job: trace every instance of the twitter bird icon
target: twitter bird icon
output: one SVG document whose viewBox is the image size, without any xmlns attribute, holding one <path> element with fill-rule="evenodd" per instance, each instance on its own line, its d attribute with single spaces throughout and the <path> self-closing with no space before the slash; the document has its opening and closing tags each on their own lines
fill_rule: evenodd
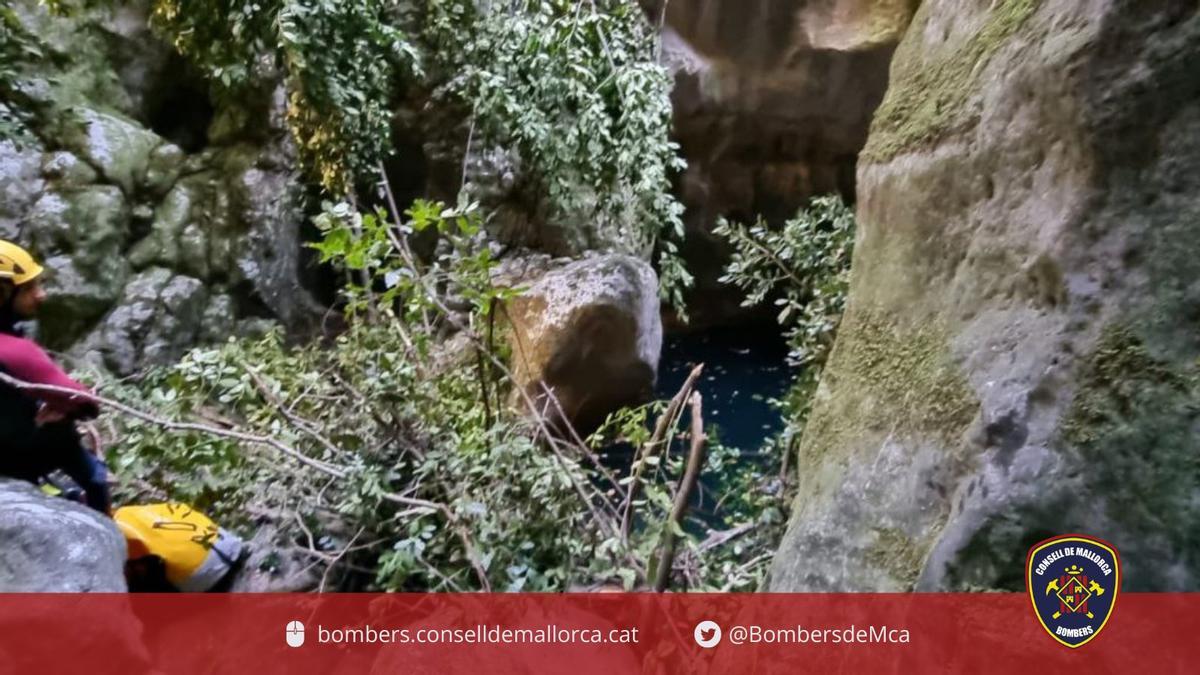
<svg viewBox="0 0 1200 675">
<path fill-rule="evenodd" d="M 720 625 L 708 619 L 697 624 L 694 630 L 694 639 L 699 646 L 706 649 L 711 649 L 721 642 L 722 632 Z"/>
</svg>

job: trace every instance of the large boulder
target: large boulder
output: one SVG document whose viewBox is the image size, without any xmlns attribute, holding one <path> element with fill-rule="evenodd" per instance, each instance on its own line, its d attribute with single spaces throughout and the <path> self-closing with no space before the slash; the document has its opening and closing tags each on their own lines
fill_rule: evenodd
<svg viewBox="0 0 1200 675">
<path fill-rule="evenodd" d="M 891 57 L 909 22 L 916 4 L 913 0 L 692 0 L 688 2 L 643 1 L 652 17 L 663 16 L 663 61 L 675 72 L 674 131 L 689 166 L 679 182 L 680 197 L 686 207 L 687 237 L 681 250 L 697 280 L 688 308 L 694 326 L 729 320 L 740 312 L 741 293 L 717 282 L 729 257 L 728 245 L 711 231 L 720 215 L 751 222 L 759 215 L 778 225 L 816 194 L 837 193 L 853 197 L 856 158 L 865 143 L 872 114 L 884 96 Z"/>
<path fill-rule="evenodd" d="M 34 486 L 26 482 L 0 478 L 0 592 L 126 592 L 124 566 L 127 544 L 113 521 L 86 507 L 64 499 L 48 497 Z"/>
<path fill-rule="evenodd" d="M 134 672 L 152 672 L 149 653 L 144 643 L 142 625 L 132 608 L 124 574 L 126 541 L 112 520 L 88 508 L 68 500 L 47 496 L 28 482 L 0 478 L 0 593 L 102 593 L 98 596 L 26 595 L 6 606 L 6 611 L 0 613 L 0 632 L 11 637 L 0 642 L 0 673 L 54 671 L 53 663 L 64 662 L 63 631 L 67 624 L 81 628 L 71 637 L 70 658 L 83 663 L 111 663 L 136 664 Z"/>
<path fill-rule="evenodd" d="M 874 121 L 859 173 L 859 230 L 849 307 L 799 452 L 799 492 L 788 532 L 773 565 L 770 588 L 777 591 L 1022 589 L 1024 555 L 1031 544 L 1054 533 L 1081 532 L 1107 539 L 1121 552 L 1126 590 L 1195 590 L 1200 587 L 1200 368 L 1200 198 L 1200 5 L 1171 0 L 1007 0 L 992 3 L 926 0 L 895 57 L 891 87 Z"/>
<path fill-rule="evenodd" d="M 657 276 L 648 264 L 631 256 L 612 254 L 583 259 L 548 272 L 528 285 L 521 295 L 509 301 L 505 311 L 511 327 L 510 338 L 515 385 L 530 395 L 552 417 L 558 417 L 558 409 L 546 398 L 544 386 L 553 391 L 566 416 L 577 428 L 585 432 L 600 424 L 609 413 L 624 405 L 643 402 L 652 396 L 662 343 L 662 327 L 659 309 Z M 514 402 L 524 408 L 524 400 Z"/>
</svg>

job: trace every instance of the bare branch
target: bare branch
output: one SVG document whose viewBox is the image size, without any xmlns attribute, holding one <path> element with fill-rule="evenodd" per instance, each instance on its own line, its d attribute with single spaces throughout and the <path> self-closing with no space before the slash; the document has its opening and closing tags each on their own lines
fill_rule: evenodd
<svg viewBox="0 0 1200 675">
<path fill-rule="evenodd" d="M 0 381 L 25 391 L 65 395 L 93 402 L 129 416 L 161 427 L 170 431 L 183 432 L 196 432 L 271 447 L 311 468 L 339 478 L 344 478 L 347 474 L 342 468 L 308 457 L 294 448 L 272 438 L 218 427 L 194 423 L 172 421 L 149 414 L 116 401 L 85 391 L 52 385 L 36 384 L 17 379 L 5 373 L 0 373 Z"/>
<path fill-rule="evenodd" d="M 680 528 L 689 505 L 690 496 L 698 481 L 704 460 L 707 437 L 703 431 L 702 400 L 699 392 L 694 392 L 691 399 L 692 418 L 691 433 L 691 447 L 685 473 L 681 480 L 664 536 L 661 555 L 656 572 L 655 590 L 659 592 L 665 591 L 669 583 L 674 560 L 677 541 L 675 531 Z"/>
<path fill-rule="evenodd" d="M 555 393 L 543 380 L 539 382 L 548 401 L 554 405 L 557 414 L 562 421 L 563 425 L 567 430 L 577 449 L 579 449 L 606 478 L 618 493 L 625 492 L 615 475 L 606 467 L 600 459 L 580 436 L 572 423 L 566 416 L 563 408 Z"/>
<path fill-rule="evenodd" d="M 248 373 L 257 391 L 290 423 L 314 439 L 334 455 L 340 454 L 342 450 L 321 434 L 306 421 L 297 415 L 274 395 L 264 377 L 248 364 L 243 362 L 238 364 Z"/>
<path fill-rule="evenodd" d="M 360 527 L 358 531 L 345 547 L 334 557 L 329 562 L 323 574 L 319 585 L 317 589 L 319 593 L 324 592 L 330 573 L 345 555 L 353 549 L 355 543 L 364 532 L 365 528 Z"/>
<path fill-rule="evenodd" d="M 121 403 L 89 392 L 51 385 L 34 384 L 14 378 L 0 371 L 0 381 L 25 391 L 64 394 L 91 401 L 136 419 L 159 426 L 172 432 L 196 432 L 271 447 L 320 472 L 338 479 L 345 479 L 349 473 L 344 469 L 306 456 L 297 450 L 273 438 L 200 424 L 177 422 L 154 416 Z M 377 495 L 383 500 L 407 506 L 443 513 L 452 524 L 457 522 L 455 515 L 444 505 L 431 501 L 390 493 Z"/>
<path fill-rule="evenodd" d="M 637 451 L 631 470 L 632 480 L 629 485 L 622 508 L 621 536 L 623 541 L 627 540 L 633 522 L 633 503 L 640 488 L 640 479 L 644 469 L 646 459 L 665 441 L 669 447 L 670 437 L 681 412 L 704 368 L 704 364 L 699 364 L 691 372 L 658 421 L 650 440 Z"/>
<path fill-rule="evenodd" d="M 461 177 L 460 192 L 465 190 L 467 179 L 468 167 L 474 134 L 475 128 L 475 115 L 473 111 L 470 121 L 466 145 L 463 158 Z"/>
<path fill-rule="evenodd" d="M 699 544 L 697 548 L 702 553 L 721 546 L 757 528 L 757 522 L 750 521 L 726 530 L 711 532 L 706 539 Z"/>
</svg>

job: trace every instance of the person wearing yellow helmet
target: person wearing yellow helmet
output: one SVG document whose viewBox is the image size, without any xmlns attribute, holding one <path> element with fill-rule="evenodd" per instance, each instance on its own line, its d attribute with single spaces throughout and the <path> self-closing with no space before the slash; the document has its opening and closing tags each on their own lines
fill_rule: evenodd
<svg viewBox="0 0 1200 675">
<path fill-rule="evenodd" d="M 35 391 L 0 381 L 0 475 L 36 482 L 55 470 L 62 470 L 85 490 L 87 504 L 106 514 L 110 509 L 107 471 L 102 461 L 84 447 L 75 422 L 96 417 L 99 411 L 92 398 L 59 391 Z M 88 389 L 71 378 L 56 365 L 45 351 L 22 333 L 18 323 L 33 319 L 47 297 L 40 280 L 45 270 L 28 251 L 9 241 L 0 240 L 0 372 L 24 383 L 88 393 Z"/>
<path fill-rule="evenodd" d="M 0 240 L 0 304 L 3 304 L 0 329 L 11 333 L 15 323 L 35 315 L 46 296 L 39 280 L 45 270 L 25 249 L 9 241 Z"/>
</svg>

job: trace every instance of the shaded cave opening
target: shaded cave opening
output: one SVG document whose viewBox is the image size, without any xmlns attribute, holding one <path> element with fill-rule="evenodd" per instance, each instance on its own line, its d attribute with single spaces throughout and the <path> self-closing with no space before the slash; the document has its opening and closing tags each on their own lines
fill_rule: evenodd
<svg viewBox="0 0 1200 675">
<path fill-rule="evenodd" d="M 143 114 L 150 129 L 190 154 L 203 150 L 208 145 L 208 130 L 217 111 L 210 96 L 210 88 L 196 69 L 177 53 L 173 51 L 151 86 L 145 88 L 154 95 L 148 95 L 143 105 Z"/>
</svg>

